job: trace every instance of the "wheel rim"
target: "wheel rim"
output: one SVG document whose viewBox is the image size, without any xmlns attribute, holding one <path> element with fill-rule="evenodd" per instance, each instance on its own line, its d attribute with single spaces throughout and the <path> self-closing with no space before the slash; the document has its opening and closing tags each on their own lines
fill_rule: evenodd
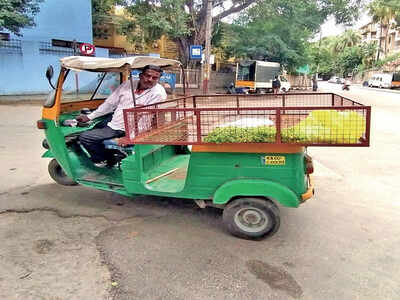
<svg viewBox="0 0 400 300">
<path fill-rule="evenodd" d="M 243 208 L 236 212 L 235 217 L 234 215 L 234 220 L 236 224 L 241 230 L 254 233 L 256 232 L 260 232 L 264 230 L 268 227 L 269 223 L 269 218 L 267 214 L 261 210 L 257 208 L 251 207 L 253 208 Z"/>
</svg>

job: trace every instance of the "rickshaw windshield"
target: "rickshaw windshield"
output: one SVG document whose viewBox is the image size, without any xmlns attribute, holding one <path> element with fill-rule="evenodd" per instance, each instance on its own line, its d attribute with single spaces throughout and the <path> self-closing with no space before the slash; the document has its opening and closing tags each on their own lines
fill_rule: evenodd
<svg viewBox="0 0 400 300">
<path fill-rule="evenodd" d="M 61 102 L 64 103 L 87 100 L 106 99 L 120 84 L 120 73 L 116 72 L 103 72 L 73 71 L 71 70 L 65 80 L 63 86 Z"/>
<path fill-rule="evenodd" d="M 145 56 L 137 56 L 114 59 L 109 58 L 95 57 L 69 56 L 61 59 L 61 65 L 66 69 L 70 70 L 68 75 L 64 80 L 62 97 L 61 102 L 69 102 L 87 100 L 104 99 L 112 93 L 122 82 L 121 74 L 131 71 L 135 69 L 140 69 L 149 64 L 160 66 L 161 68 L 181 66 L 180 62 L 175 60 L 170 59 Z"/>
</svg>

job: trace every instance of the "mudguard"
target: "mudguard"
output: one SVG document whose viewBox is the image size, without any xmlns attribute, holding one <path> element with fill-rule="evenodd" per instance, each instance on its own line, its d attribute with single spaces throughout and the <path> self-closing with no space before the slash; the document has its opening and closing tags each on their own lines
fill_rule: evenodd
<svg viewBox="0 0 400 300">
<path fill-rule="evenodd" d="M 213 199 L 213 204 L 225 205 L 231 198 L 239 196 L 265 197 L 273 199 L 280 203 L 282 205 L 288 207 L 298 207 L 300 203 L 299 197 L 291 190 L 285 186 L 275 182 L 264 180 L 240 179 L 227 182 L 218 188 L 214 194 Z"/>
<path fill-rule="evenodd" d="M 52 150 L 48 150 L 40 157 L 45 158 L 54 158 L 54 156 L 52 152 L 50 151 Z"/>
</svg>

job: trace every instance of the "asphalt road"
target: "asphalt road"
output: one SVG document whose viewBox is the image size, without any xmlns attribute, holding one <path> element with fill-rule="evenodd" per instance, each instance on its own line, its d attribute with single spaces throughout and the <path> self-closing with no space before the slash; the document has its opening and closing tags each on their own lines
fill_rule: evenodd
<svg viewBox="0 0 400 300">
<path fill-rule="evenodd" d="M 62 187 L 53 182 L 47 174 L 47 159 L 39 158 L 44 151 L 41 147 L 42 132 L 35 128 L 35 122 L 40 116 L 40 107 L 25 105 L 11 106 L 0 105 L 0 155 L 1 159 L 0 206 L 0 299 L 400 299 L 400 201 L 399 173 L 400 134 L 398 128 L 400 116 L 400 94 L 351 87 L 344 95 L 372 107 L 371 148 L 351 148 L 309 147 L 309 153 L 314 157 L 316 196 L 297 209 L 281 208 L 281 228 L 273 237 L 260 241 L 250 241 L 233 238 L 222 228 L 220 210 L 198 208 L 190 201 L 143 196 L 132 199 L 83 187 Z M 320 83 L 320 89 L 341 92 L 339 85 Z"/>
</svg>

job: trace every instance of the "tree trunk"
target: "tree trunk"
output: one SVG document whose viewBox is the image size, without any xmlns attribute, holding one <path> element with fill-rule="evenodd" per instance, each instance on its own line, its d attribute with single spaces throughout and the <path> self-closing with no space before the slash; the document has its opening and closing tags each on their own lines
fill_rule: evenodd
<svg viewBox="0 0 400 300">
<path fill-rule="evenodd" d="M 380 26 L 380 30 L 379 43 L 377 56 L 376 61 L 379 61 L 381 49 L 382 43 L 382 38 L 381 40 L 382 34 L 382 21 L 381 19 Z"/>
<path fill-rule="evenodd" d="M 389 27 L 389 23 L 388 23 L 385 29 L 385 40 L 384 53 L 386 57 L 387 51 L 387 45 L 388 35 Z"/>
<path fill-rule="evenodd" d="M 179 38 L 175 41 L 178 47 L 179 51 L 179 59 L 185 68 L 186 66 L 187 68 L 189 61 L 189 43 L 188 39 L 183 38 Z"/>
</svg>

